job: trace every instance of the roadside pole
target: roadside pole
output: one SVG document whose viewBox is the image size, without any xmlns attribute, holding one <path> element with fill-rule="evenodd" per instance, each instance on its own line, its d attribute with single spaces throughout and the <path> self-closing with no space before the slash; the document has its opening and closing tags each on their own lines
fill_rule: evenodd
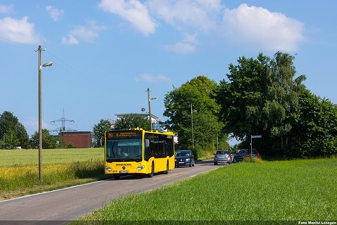
<svg viewBox="0 0 337 225">
<path fill-rule="evenodd" d="M 262 135 L 251 135 L 250 145 L 251 147 L 251 151 L 250 158 L 252 158 L 252 147 L 253 143 L 252 145 L 252 139 L 255 138 L 262 138 Z"/>
</svg>

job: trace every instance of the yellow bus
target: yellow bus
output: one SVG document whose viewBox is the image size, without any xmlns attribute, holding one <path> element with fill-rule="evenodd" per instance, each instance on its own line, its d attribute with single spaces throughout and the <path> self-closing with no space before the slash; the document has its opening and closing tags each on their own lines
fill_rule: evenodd
<svg viewBox="0 0 337 225">
<path fill-rule="evenodd" d="M 114 175 L 114 179 L 119 179 L 121 175 L 136 174 L 143 174 L 152 177 L 156 173 L 162 172 L 167 173 L 175 168 L 175 157 L 174 133 L 172 132 L 146 131 L 141 128 L 134 128 L 136 129 L 124 130 L 117 130 L 107 131 L 105 134 L 105 161 L 104 159 L 105 167 L 105 174 Z"/>
</svg>

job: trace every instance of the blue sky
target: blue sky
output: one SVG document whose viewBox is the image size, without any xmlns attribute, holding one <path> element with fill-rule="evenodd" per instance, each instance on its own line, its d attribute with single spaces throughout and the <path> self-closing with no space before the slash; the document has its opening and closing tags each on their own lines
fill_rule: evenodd
<svg viewBox="0 0 337 225">
<path fill-rule="evenodd" d="M 0 114 L 4 111 L 12 112 L 25 127 L 30 136 L 38 129 L 38 44 L 46 49 L 42 53 L 42 63 L 52 61 L 54 66 L 42 68 L 43 128 L 54 130 L 61 127 L 61 123 L 50 123 L 62 118 L 64 109 L 65 118 L 76 122 L 66 124 L 66 128 L 82 131 L 89 131 L 102 119 L 116 120 L 115 114 L 124 113 L 140 113 L 142 107 L 148 111 L 147 88 L 151 89 L 151 97 L 157 97 L 151 103 L 151 113 L 164 120 L 164 95 L 199 75 L 204 75 L 218 83 L 227 76 L 229 63 L 235 64 L 240 56 L 255 57 L 261 52 L 265 55 L 273 56 L 278 50 L 295 56 L 294 64 L 298 75 L 305 74 L 307 79 L 304 83 L 314 94 L 337 103 L 336 87 L 337 79 L 337 26 L 336 1 L 326 0 L 299 0 L 290 2 L 266 0 L 229 1 L 211 0 L 102 0 L 92 1 L 46 0 L 42 1 L 0 0 Z"/>
</svg>

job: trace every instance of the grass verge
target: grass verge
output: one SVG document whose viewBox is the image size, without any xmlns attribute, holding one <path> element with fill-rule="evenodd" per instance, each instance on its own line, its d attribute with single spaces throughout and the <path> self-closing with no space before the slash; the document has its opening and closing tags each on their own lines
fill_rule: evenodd
<svg viewBox="0 0 337 225">
<path fill-rule="evenodd" d="M 99 224 L 103 223 L 112 224 L 128 224 L 135 222 L 139 224 L 150 224 L 155 221 L 172 224 L 184 221 L 197 222 L 210 222 L 243 221 L 247 222 L 276 221 L 304 221 L 337 221 L 337 175 L 337 159 L 318 159 L 312 160 L 277 161 L 270 162 L 252 163 L 243 162 L 223 167 L 205 174 L 142 194 L 135 194 L 123 197 L 95 212 L 79 219 L 73 224 Z"/>
</svg>

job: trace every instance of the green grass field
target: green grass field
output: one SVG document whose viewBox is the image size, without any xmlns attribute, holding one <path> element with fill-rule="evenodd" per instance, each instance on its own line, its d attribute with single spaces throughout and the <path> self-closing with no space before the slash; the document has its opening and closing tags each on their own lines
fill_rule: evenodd
<svg viewBox="0 0 337 225">
<path fill-rule="evenodd" d="M 137 221 L 141 224 L 150 224 L 154 221 L 165 221 L 169 224 L 179 224 L 183 221 L 189 221 L 194 223 L 213 222 L 212 224 L 222 224 L 226 221 L 238 221 L 259 224 L 263 221 L 270 225 L 270 221 L 293 221 L 289 224 L 298 224 L 298 221 L 337 221 L 337 159 L 318 159 L 312 160 L 277 161 L 270 162 L 252 163 L 247 162 L 232 164 L 187 180 L 175 183 L 147 193 L 126 196 L 85 217 L 81 218 L 78 222 L 91 224 L 109 222 L 109 224 L 129 224 L 133 221 Z"/>
<path fill-rule="evenodd" d="M 137 222 L 139 224 L 150 224 L 154 221 L 172 224 L 188 221 L 194 224 L 207 222 L 213 224 L 223 224 L 227 221 L 244 222 L 260 224 L 265 220 L 269 225 L 271 221 L 297 221 L 337 221 L 337 159 L 312 159 L 310 160 L 276 161 L 263 161 L 236 163 L 229 166 L 220 167 L 216 170 L 145 193 L 124 196 L 99 210 L 76 221 L 74 223 L 100 224 L 105 221 L 109 224 L 128 224 Z M 98 149 L 65 149 L 43 150 L 43 183 L 39 182 L 38 175 L 38 150 L 0 150 L 0 198 L 5 199 L 69 186 L 94 181 L 103 174 L 103 148 Z"/>
<path fill-rule="evenodd" d="M 87 149 L 43 149 L 42 158 L 42 183 L 39 179 L 38 168 L 38 150 L 0 150 L 0 199 L 7 199 L 24 195 L 46 191 L 94 181 L 98 179 L 104 178 L 103 154 L 103 148 L 89 148 Z"/>
<path fill-rule="evenodd" d="M 42 149 L 42 161 L 43 165 L 68 164 L 74 162 L 80 162 L 87 161 L 91 159 L 95 160 L 96 159 L 103 159 L 104 155 L 103 148 L 74 148 L 70 149 Z M 38 149 L 30 149 L 28 150 L 0 150 L 0 167 L 26 166 L 31 166 L 38 165 Z"/>
</svg>

